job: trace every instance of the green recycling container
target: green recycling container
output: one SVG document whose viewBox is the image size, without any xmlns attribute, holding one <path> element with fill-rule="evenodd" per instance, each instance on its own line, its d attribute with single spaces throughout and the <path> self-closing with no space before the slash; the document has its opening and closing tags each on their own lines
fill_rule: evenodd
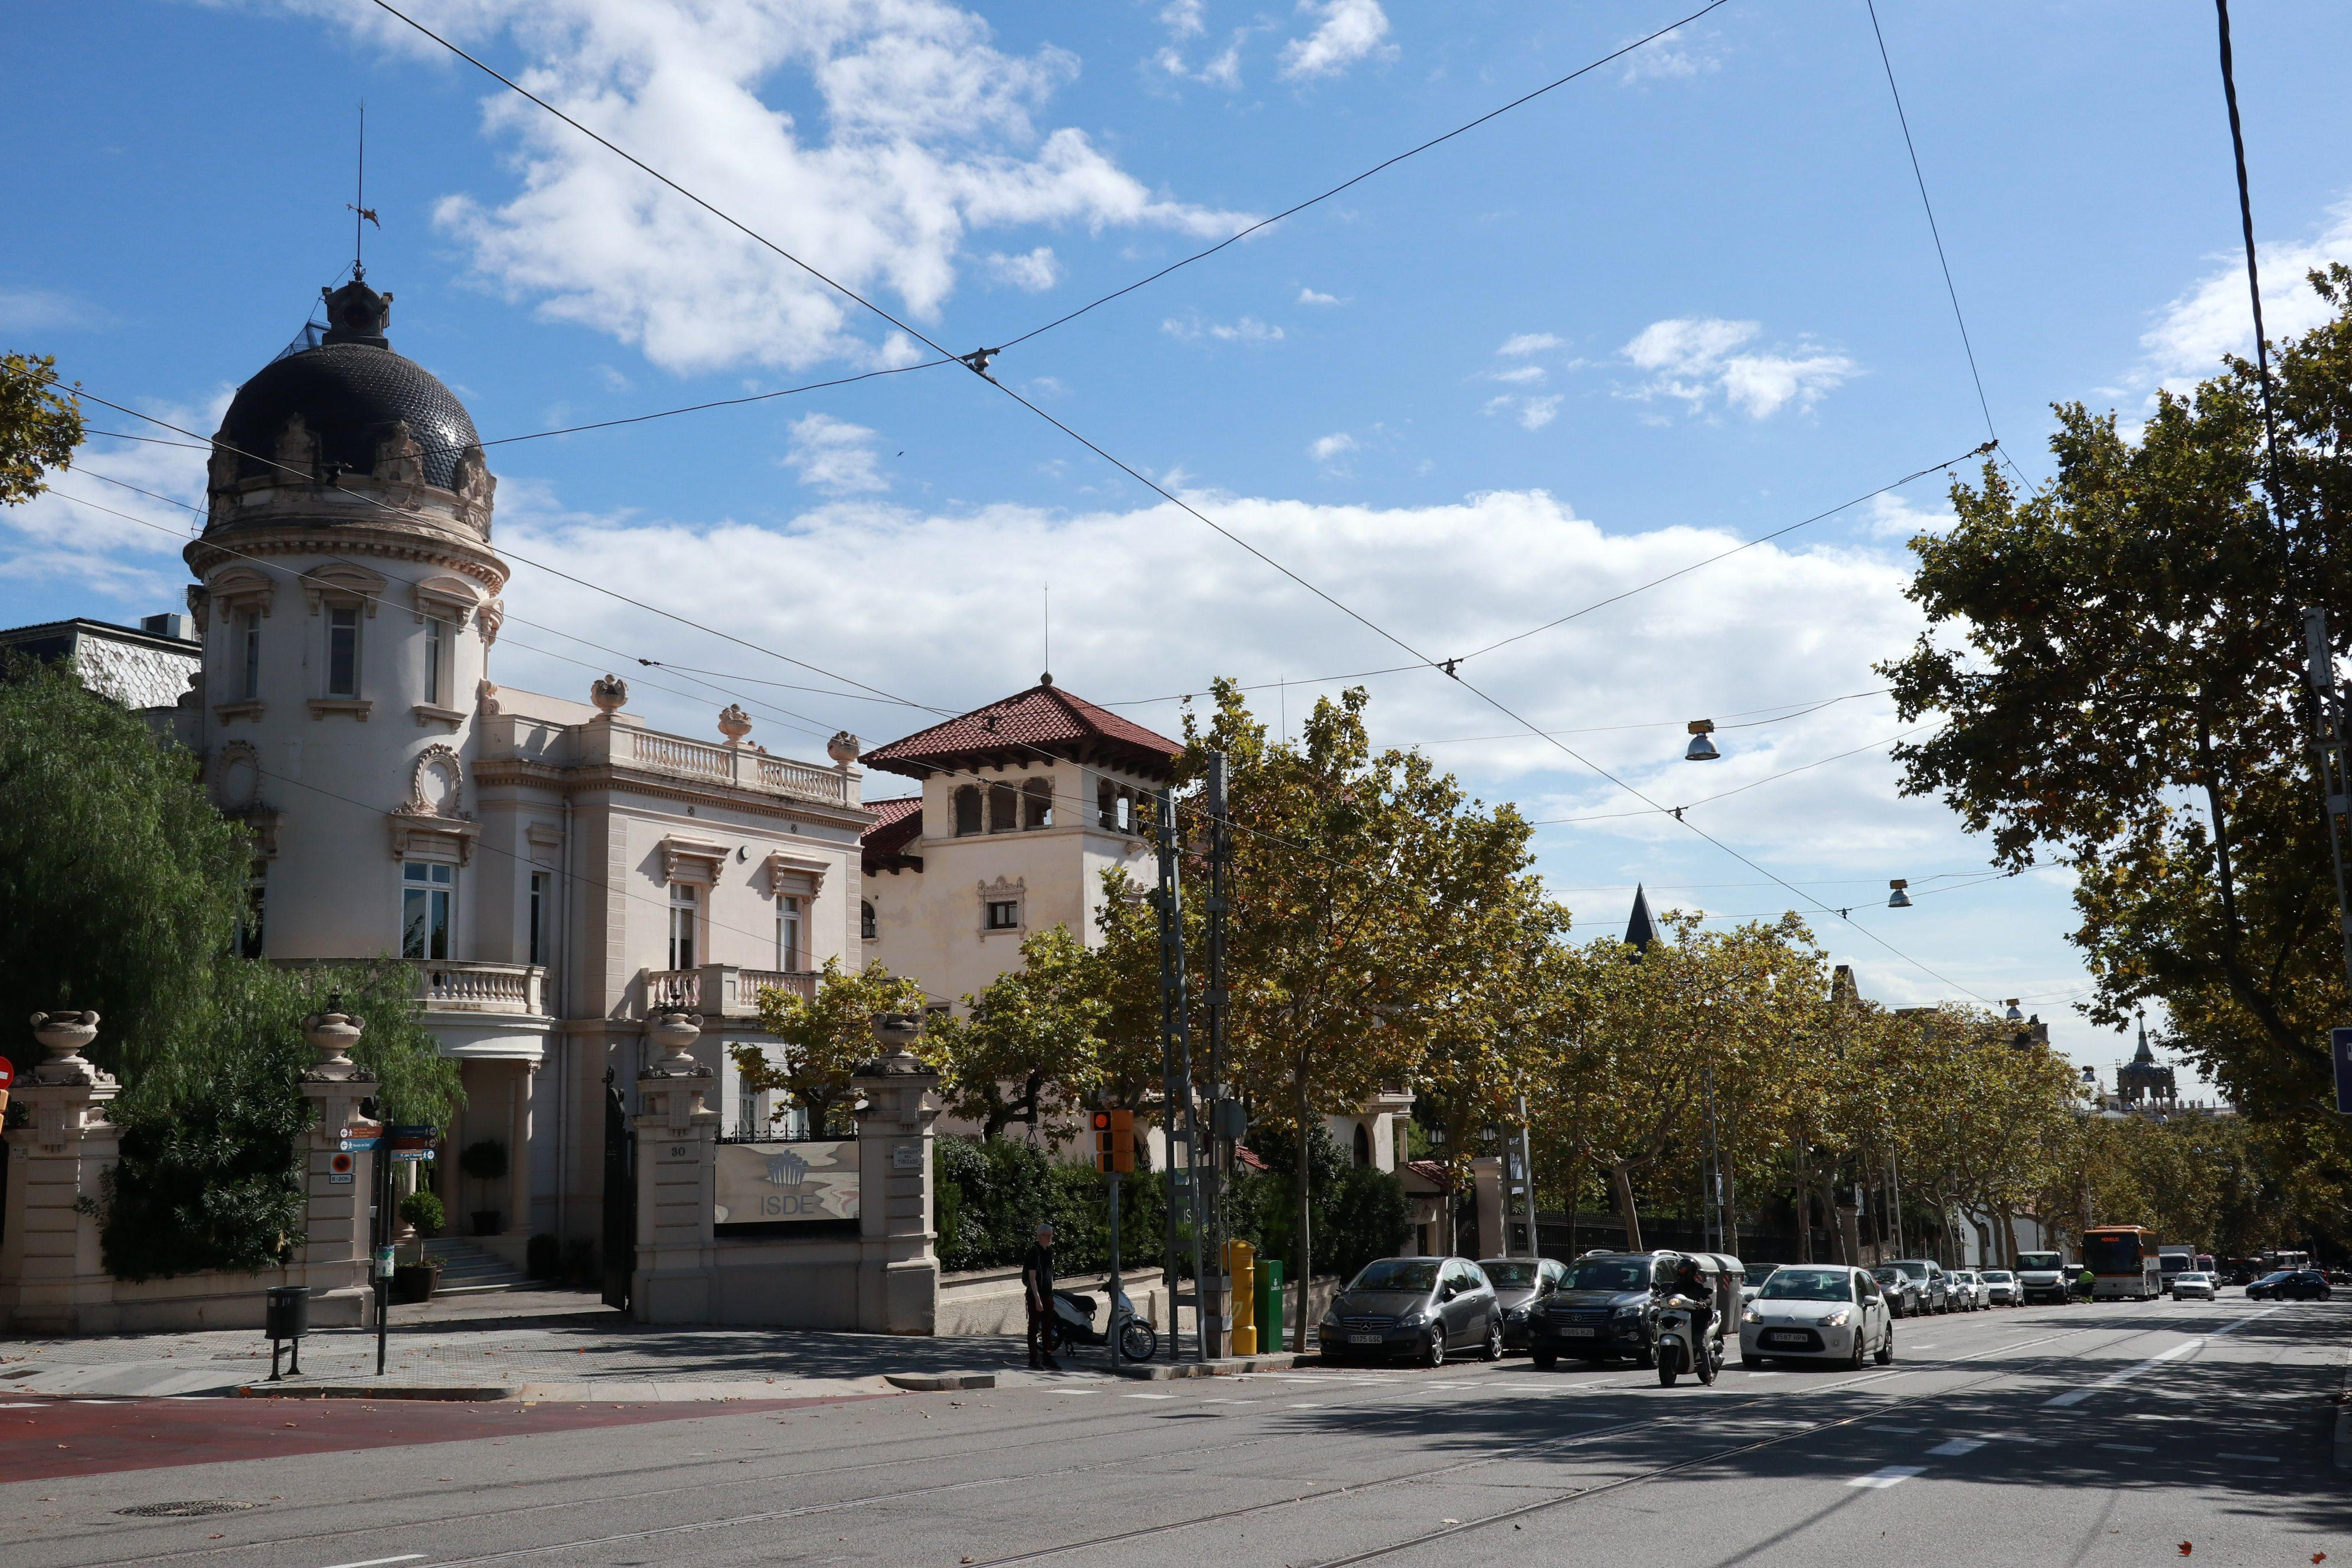
<svg viewBox="0 0 2352 1568">
<path fill-rule="evenodd" d="M 1284 1263 L 1279 1259 L 1260 1258 L 1257 1264 L 1257 1283 L 1255 1310 L 1258 1331 L 1258 1350 L 1262 1352 L 1282 1352 L 1286 1348 L 1286 1336 L 1288 1327 L 1286 1312 L 1286 1292 L 1284 1285 Z"/>
</svg>

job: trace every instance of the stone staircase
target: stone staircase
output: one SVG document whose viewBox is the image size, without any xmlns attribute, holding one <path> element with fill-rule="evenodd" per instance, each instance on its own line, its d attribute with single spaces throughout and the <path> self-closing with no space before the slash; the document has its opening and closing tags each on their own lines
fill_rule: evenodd
<svg viewBox="0 0 2352 1568">
<path fill-rule="evenodd" d="M 424 1243 L 426 1255 L 441 1263 L 442 1268 L 435 1292 L 436 1297 L 499 1292 L 530 1288 L 533 1282 L 521 1271 L 499 1256 L 461 1237 L 436 1237 Z"/>
</svg>

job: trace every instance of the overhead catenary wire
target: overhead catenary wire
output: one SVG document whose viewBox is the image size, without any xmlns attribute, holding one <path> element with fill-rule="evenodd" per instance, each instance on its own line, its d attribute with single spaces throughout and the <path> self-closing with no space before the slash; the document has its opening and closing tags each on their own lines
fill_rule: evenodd
<svg viewBox="0 0 2352 1568">
<path fill-rule="evenodd" d="M 1812 762 L 1770 773 L 1741 784 L 1671 807 L 1658 808 L 1678 816 L 1684 811 L 1749 791 L 1757 787 L 1890 745 L 1933 725 L 1924 724 L 1912 727 L 1894 735 Z M 1530 826 L 1574 824 L 1654 815 L 1654 810 L 1528 820 Z"/>
</svg>

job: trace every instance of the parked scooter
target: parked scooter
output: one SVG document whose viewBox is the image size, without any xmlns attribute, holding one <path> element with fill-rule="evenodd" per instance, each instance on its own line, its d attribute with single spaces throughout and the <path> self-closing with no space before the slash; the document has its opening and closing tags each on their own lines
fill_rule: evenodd
<svg viewBox="0 0 2352 1568">
<path fill-rule="evenodd" d="M 1135 1316 L 1131 1300 L 1122 1289 L 1114 1300 L 1108 1331 L 1097 1331 L 1093 1324 L 1097 1304 L 1093 1296 L 1058 1289 L 1055 1294 L 1055 1333 L 1057 1343 L 1087 1346 L 1108 1345 L 1111 1334 L 1118 1333 L 1120 1356 L 1129 1361 L 1147 1362 L 1155 1358 L 1158 1347 L 1157 1329 Z"/>
<path fill-rule="evenodd" d="M 1699 1333 L 1695 1327 L 1697 1301 L 1677 1293 L 1666 1299 L 1659 1313 L 1656 1343 L 1656 1369 L 1660 1386 L 1672 1387 L 1681 1373 L 1693 1370 L 1703 1384 L 1712 1384 L 1720 1367 L 1721 1342 L 1715 1335 Z"/>
</svg>

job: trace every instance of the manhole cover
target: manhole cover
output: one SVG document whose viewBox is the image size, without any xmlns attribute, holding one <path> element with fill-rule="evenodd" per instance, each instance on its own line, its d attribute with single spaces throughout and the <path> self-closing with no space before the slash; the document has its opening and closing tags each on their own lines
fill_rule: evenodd
<svg viewBox="0 0 2352 1568">
<path fill-rule="evenodd" d="M 257 1502 L 224 1500 L 202 1500 L 146 1504 L 115 1510 L 117 1515 L 135 1517 L 202 1517 L 246 1510 L 260 1506 Z"/>
</svg>

